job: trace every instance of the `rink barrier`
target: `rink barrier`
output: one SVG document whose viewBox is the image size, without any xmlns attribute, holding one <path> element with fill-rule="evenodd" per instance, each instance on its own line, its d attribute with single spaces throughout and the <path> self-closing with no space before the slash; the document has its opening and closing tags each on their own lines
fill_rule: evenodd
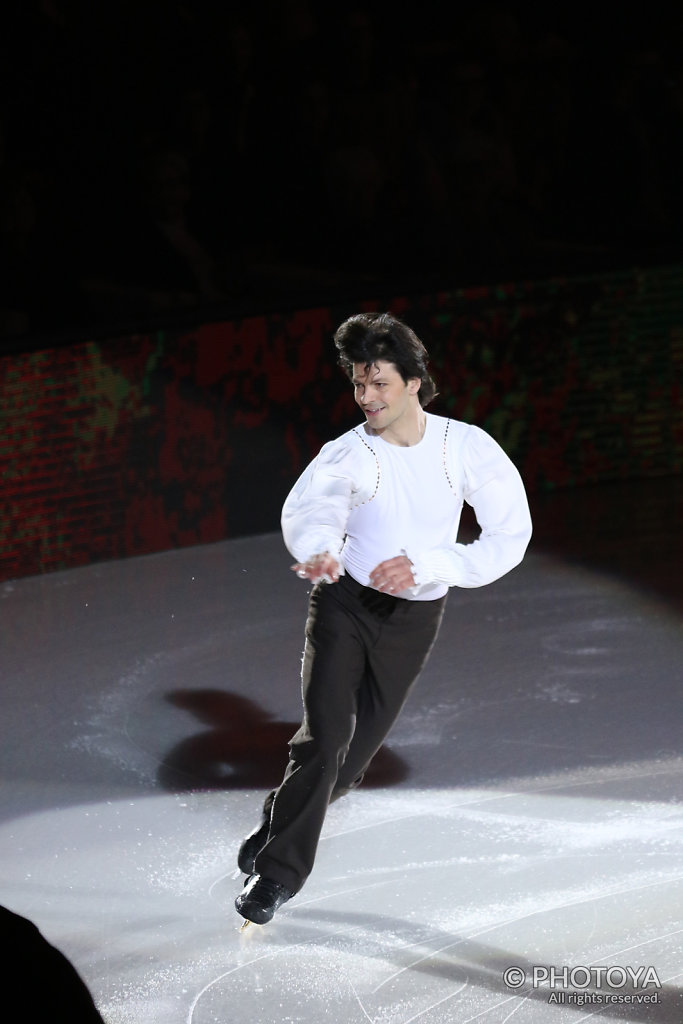
<svg viewBox="0 0 683 1024">
<path fill-rule="evenodd" d="M 388 308 L 407 319 L 429 346 L 440 394 L 431 409 L 479 424 L 495 436 L 516 462 L 530 491 L 616 480 L 634 480 L 680 472 L 683 461 L 683 265 L 587 276 L 512 283 L 312 309 L 43 349 L 0 357 L 2 512 L 0 524 L 0 580 L 278 529 L 280 504 L 297 475 L 324 442 L 358 420 L 347 382 L 334 364 L 332 332 L 341 320 L 360 309 Z"/>
</svg>

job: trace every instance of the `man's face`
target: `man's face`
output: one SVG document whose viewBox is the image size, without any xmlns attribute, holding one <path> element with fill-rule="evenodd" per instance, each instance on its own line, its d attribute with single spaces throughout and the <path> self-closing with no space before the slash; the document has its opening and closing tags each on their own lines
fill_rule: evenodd
<svg viewBox="0 0 683 1024">
<path fill-rule="evenodd" d="M 416 396 L 421 383 L 420 378 L 410 378 L 406 383 L 393 363 L 380 360 L 366 367 L 364 363 L 354 363 L 353 370 L 354 399 L 366 416 L 367 423 L 378 433 L 399 428 L 419 403 Z"/>
</svg>

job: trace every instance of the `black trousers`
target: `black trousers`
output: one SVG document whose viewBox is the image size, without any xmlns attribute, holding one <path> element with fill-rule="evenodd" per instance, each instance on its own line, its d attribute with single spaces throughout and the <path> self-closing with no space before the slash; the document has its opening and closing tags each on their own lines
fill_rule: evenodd
<svg viewBox="0 0 683 1024">
<path fill-rule="evenodd" d="M 434 644 L 444 612 L 446 597 L 433 601 L 419 602 L 396 598 L 360 585 L 347 574 L 333 584 L 316 584 L 310 596 L 302 670 L 303 723 L 290 742 L 290 758 L 281 786 L 266 799 L 264 814 L 270 816 L 269 839 L 254 863 L 256 872 L 279 882 L 294 892 L 299 891 L 312 869 L 328 803 L 359 785 L 368 766 L 395 721 Z"/>
</svg>

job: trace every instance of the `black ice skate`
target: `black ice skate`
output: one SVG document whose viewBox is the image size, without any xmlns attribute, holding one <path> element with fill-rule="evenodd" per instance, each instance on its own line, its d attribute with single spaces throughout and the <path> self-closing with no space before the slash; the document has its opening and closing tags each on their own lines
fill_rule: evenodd
<svg viewBox="0 0 683 1024">
<path fill-rule="evenodd" d="M 268 923 L 273 917 L 276 910 L 292 897 L 293 893 L 280 883 L 257 874 L 248 879 L 244 889 L 235 902 L 236 911 L 248 921 L 261 925 Z"/>
</svg>

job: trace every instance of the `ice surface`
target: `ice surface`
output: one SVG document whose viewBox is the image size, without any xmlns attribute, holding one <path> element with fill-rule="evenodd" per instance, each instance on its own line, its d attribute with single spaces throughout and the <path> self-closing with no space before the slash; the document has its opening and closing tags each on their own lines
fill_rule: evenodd
<svg viewBox="0 0 683 1024">
<path fill-rule="evenodd" d="M 237 845 L 255 822 L 262 795 L 280 776 L 300 708 L 298 677 L 307 586 L 287 572 L 288 561 L 278 537 L 260 537 L 18 581 L 0 587 L 4 785 L 0 802 L 0 902 L 29 918 L 75 963 L 109 1024 L 207 1024 L 218 1021 L 402 1024 L 576 1022 L 594 1017 L 679 1024 L 683 1019 L 683 849 L 681 703 L 683 632 L 670 606 L 630 582 L 535 551 L 515 573 L 486 589 L 452 593 L 438 646 L 366 787 L 330 808 L 314 875 L 269 926 L 241 931 L 232 903 L 241 883 L 233 877 Z M 538 966 L 654 966 L 662 988 L 590 988 L 590 994 L 654 994 L 658 1003 L 550 1003 L 551 985 L 530 986 Z M 520 988 L 506 986 L 502 974 L 516 965 L 526 976 Z"/>
</svg>

